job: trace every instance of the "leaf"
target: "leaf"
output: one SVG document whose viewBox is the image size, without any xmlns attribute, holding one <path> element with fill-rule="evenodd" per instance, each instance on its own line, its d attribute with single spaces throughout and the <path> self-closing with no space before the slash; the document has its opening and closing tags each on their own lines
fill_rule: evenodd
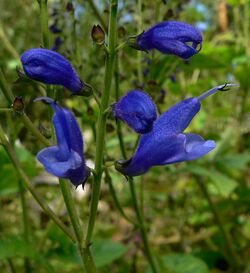
<svg viewBox="0 0 250 273">
<path fill-rule="evenodd" d="M 189 254 L 181 254 L 173 253 L 167 255 L 163 257 L 163 263 L 167 270 L 172 273 L 208 273 L 209 271 L 207 265 L 200 259 Z"/>
<path fill-rule="evenodd" d="M 27 244 L 24 239 L 23 239 L 18 236 L 9 236 L 2 239 L 0 241 L 0 260 L 3 259 L 13 258 L 20 257 L 24 257 L 33 258 L 35 257 L 35 253 L 33 248 L 32 246 Z"/>
<path fill-rule="evenodd" d="M 197 175 L 202 176 L 208 177 L 213 181 L 216 188 L 219 194 L 225 197 L 227 197 L 237 188 L 238 184 L 235 180 L 231 178 L 226 175 L 219 172 L 215 170 L 209 170 L 202 167 L 194 166 L 193 165 L 188 168 L 192 173 L 193 173 Z"/>
<path fill-rule="evenodd" d="M 3 147 L 0 147 L 0 177 L 1 181 L 0 186 L 0 197 L 16 193 L 18 190 L 18 177 L 15 169 L 9 159 Z M 33 177 L 38 174 L 37 173 L 36 163 L 34 155 L 31 154 L 28 150 L 23 147 L 16 147 L 16 151 L 19 159 L 20 161 L 23 166 L 24 170 L 29 177 Z"/>
<path fill-rule="evenodd" d="M 109 264 L 115 260 L 121 257 L 126 253 L 128 248 L 122 244 L 120 243 L 114 242 L 110 240 L 99 239 L 94 242 L 92 249 L 93 256 L 97 266 L 100 267 Z"/>
<path fill-rule="evenodd" d="M 216 161 L 218 163 L 227 167 L 239 169 L 243 169 L 247 167 L 247 166 L 250 161 L 250 153 L 246 152 L 245 153 L 239 154 L 234 154 L 221 157 L 218 157 Z"/>
</svg>

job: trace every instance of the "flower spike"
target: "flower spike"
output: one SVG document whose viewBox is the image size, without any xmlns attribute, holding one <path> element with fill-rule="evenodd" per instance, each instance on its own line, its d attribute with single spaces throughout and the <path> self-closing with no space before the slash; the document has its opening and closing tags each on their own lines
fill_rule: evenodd
<svg viewBox="0 0 250 273">
<path fill-rule="evenodd" d="M 46 97 L 40 97 L 34 101 L 43 101 L 49 104 L 53 108 L 55 112 L 53 118 L 53 122 L 55 129 L 57 141 L 57 146 L 48 147 L 42 150 L 37 154 L 37 158 L 44 166 L 47 171 L 52 174 L 58 177 L 62 178 L 66 178 L 70 180 L 73 185 L 77 186 L 85 183 L 90 174 L 89 170 L 85 163 L 83 152 L 84 147 L 83 144 L 83 140 L 81 132 L 76 120 L 72 113 L 68 110 L 60 106 L 57 102 L 50 98 Z"/>
</svg>

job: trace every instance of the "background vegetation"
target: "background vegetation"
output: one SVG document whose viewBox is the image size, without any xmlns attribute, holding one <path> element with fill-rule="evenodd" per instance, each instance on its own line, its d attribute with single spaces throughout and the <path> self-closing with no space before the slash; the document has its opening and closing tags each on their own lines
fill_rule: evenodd
<svg viewBox="0 0 250 273">
<path fill-rule="evenodd" d="M 161 113 L 177 102 L 188 97 L 195 96 L 212 87 L 226 82 L 239 83 L 241 88 L 213 96 L 204 102 L 201 110 L 189 127 L 190 131 L 200 134 L 206 139 L 215 139 L 218 145 L 216 149 L 205 157 L 195 161 L 153 168 L 148 174 L 135 179 L 137 195 L 147 228 L 151 249 L 163 272 L 183 273 L 230 272 L 250 272 L 250 209 L 250 174 L 249 170 L 250 154 L 250 103 L 249 99 L 250 77 L 250 0 L 240 0 L 142 1 L 141 11 L 136 0 L 119 1 L 118 16 L 118 28 L 119 43 L 125 41 L 128 36 L 136 34 L 159 21 L 168 20 L 181 20 L 195 25 L 203 30 L 203 47 L 200 53 L 187 62 L 173 56 L 162 55 L 157 52 L 141 53 L 127 47 L 120 50 L 115 74 L 120 79 L 113 81 L 111 102 L 116 102 L 115 91 L 118 87 L 122 95 L 132 89 L 143 88 L 154 98 Z M 22 189 L 22 184 L 4 149 L 0 145 L 0 271 L 4 272 L 79 272 L 81 264 L 76 248 L 45 214 L 27 191 Z M 138 229 L 121 216 L 110 193 L 108 179 L 112 180 L 118 198 L 126 214 L 133 220 L 134 214 L 128 182 L 112 166 L 103 181 L 92 253 L 100 271 L 106 273 L 151 272 L 144 257 L 141 237 Z M 24 51 L 41 46 L 41 32 L 38 3 L 34 0 L 1 0 L 0 5 L 0 65 L 7 83 L 15 95 L 23 98 L 26 113 L 37 127 L 46 135 L 52 134 L 46 106 L 31 101 L 41 95 L 41 85 L 17 81 L 16 65 L 20 66 L 19 57 Z M 57 50 L 72 62 L 84 81 L 92 84 L 99 92 L 103 92 L 105 50 L 93 44 L 90 33 L 94 24 L 107 24 L 108 16 L 108 1 L 95 1 L 102 23 L 93 8 L 92 1 L 73 1 L 74 9 L 64 0 L 48 0 L 49 25 L 55 24 L 62 31 L 50 34 L 51 46 L 59 37 L 63 41 Z M 16 151 L 23 167 L 36 189 L 49 206 L 54 209 L 67 226 L 69 221 L 56 177 L 48 175 L 35 159 L 36 153 L 44 146 L 25 128 L 20 120 L 20 114 L 1 110 L 11 106 L 0 92 L 0 122 Z M 58 90 L 60 102 L 73 110 L 81 126 L 85 142 L 85 154 L 89 166 L 93 166 L 98 108 L 93 98 L 73 97 L 65 90 Z M 110 162 L 121 158 L 115 120 L 109 115 L 106 151 L 106 161 Z M 74 193 L 75 201 L 84 226 L 87 222 L 90 196 L 91 178 L 82 190 L 80 186 Z M 132 155 L 137 136 L 127 126 L 122 125 L 127 154 Z M 24 200 L 27 208 L 24 214 L 21 204 Z"/>
</svg>

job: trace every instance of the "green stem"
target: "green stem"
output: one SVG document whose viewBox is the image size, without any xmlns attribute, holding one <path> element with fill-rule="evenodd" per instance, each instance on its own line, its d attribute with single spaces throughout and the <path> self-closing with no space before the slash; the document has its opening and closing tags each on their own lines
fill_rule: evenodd
<svg viewBox="0 0 250 273">
<path fill-rule="evenodd" d="M 131 177 L 129 177 L 129 184 L 131 193 L 132 201 L 136 214 L 138 222 L 139 222 L 139 226 L 143 242 L 144 246 L 145 256 L 146 254 L 149 263 L 153 272 L 156 273 L 158 272 L 157 268 L 155 264 L 148 241 L 147 234 L 141 212 L 138 205 L 137 200 L 134 184 L 133 178 Z"/>
<path fill-rule="evenodd" d="M 71 232 L 62 222 L 58 217 L 44 202 L 40 196 L 35 190 L 31 184 L 31 183 L 28 177 L 25 172 L 24 172 L 20 163 L 13 148 L 8 141 L 1 126 L 0 127 L 0 142 L 3 146 L 6 151 L 16 170 L 26 189 L 28 190 L 44 211 L 67 236 L 73 241 L 75 241 L 75 237 L 74 236 Z"/>
<path fill-rule="evenodd" d="M 142 84 L 143 82 L 143 75 L 141 62 L 142 56 L 142 51 L 138 50 L 137 53 L 137 70 L 139 83 Z M 139 34 L 142 32 L 142 5 L 141 0 L 137 0 L 138 2 L 137 1 L 138 18 L 138 23 L 137 30 Z"/>
<path fill-rule="evenodd" d="M 119 141 L 120 148 L 122 155 L 126 160 L 126 157 L 127 159 L 125 146 L 122 134 L 122 125 L 120 120 L 118 118 L 117 123 L 117 134 Z M 115 93 L 116 101 L 118 101 L 120 96 L 119 78 L 119 65 L 118 56 L 115 61 L 115 72 L 114 77 L 115 75 Z"/>
<path fill-rule="evenodd" d="M 107 116 L 104 112 L 108 108 L 110 96 L 113 71 L 115 56 L 116 35 L 117 13 L 118 0 L 111 0 L 110 3 L 109 31 L 108 46 L 109 50 L 106 57 L 105 72 L 105 84 L 104 91 L 101 98 L 101 105 L 98 120 L 97 129 L 98 127 L 97 134 L 96 152 L 95 159 L 95 164 L 94 183 L 92 188 L 92 192 L 90 210 L 90 214 L 86 238 L 86 244 L 87 246 L 91 243 L 95 222 L 100 192 L 101 181 L 103 169 L 103 156 L 104 152 L 105 140 L 106 122 Z"/>
<path fill-rule="evenodd" d="M 138 224 L 136 223 L 127 216 L 124 211 L 117 197 L 115 189 L 113 185 L 113 183 L 108 171 L 107 169 L 105 172 L 105 181 L 108 183 L 110 192 L 112 196 L 114 202 L 116 206 L 116 207 L 120 213 L 123 217 L 125 219 L 129 222 L 135 226 L 138 226 Z"/>
<path fill-rule="evenodd" d="M 90 251 L 85 248 L 84 250 L 84 237 L 83 233 L 77 213 L 74 203 L 74 201 L 71 193 L 70 182 L 68 181 L 63 179 L 59 179 L 61 189 L 65 203 L 69 216 L 75 235 L 77 242 L 78 249 L 87 273 L 92 273 L 97 272 L 97 270 L 91 255 Z"/>
<path fill-rule="evenodd" d="M 88 0 L 88 2 L 91 7 L 93 11 L 93 12 L 97 18 L 100 22 L 100 23 L 103 27 L 104 28 L 106 33 L 107 33 L 108 29 L 108 28 L 102 16 L 96 6 L 93 0 Z"/>
<path fill-rule="evenodd" d="M 19 61 L 19 55 L 18 53 L 9 40 L 5 32 L 4 33 L 4 28 L 1 22 L 0 23 L 0 38 L 2 42 L 2 43 L 12 56 L 14 58 Z"/>
<path fill-rule="evenodd" d="M 22 113 L 20 113 L 19 117 L 26 128 L 40 141 L 45 145 L 48 146 L 52 145 L 50 143 L 40 132 L 34 125 L 33 123 L 24 112 Z M 13 102 L 15 97 L 14 96 L 12 92 L 7 83 L 3 73 L 1 69 L 0 70 L 0 87 L 5 97 L 9 104 L 10 106 Z"/>
<path fill-rule="evenodd" d="M 22 210 L 22 215 L 23 227 L 24 237 L 26 244 L 29 244 L 30 240 L 29 227 L 29 222 L 27 209 L 25 196 L 24 187 L 23 183 L 21 179 L 18 179 L 18 183 L 20 198 Z M 29 261 L 26 257 L 24 261 L 25 265 L 25 272 L 27 273 L 31 272 L 31 269 Z"/>
<path fill-rule="evenodd" d="M 9 268 L 11 272 L 12 273 L 17 273 L 17 272 L 13 263 L 11 259 L 9 258 L 8 257 L 7 261 Z"/>
<path fill-rule="evenodd" d="M 14 111 L 10 108 L 0 108 L 0 112 L 11 112 Z"/>
<path fill-rule="evenodd" d="M 232 241 L 228 233 L 225 229 L 223 223 L 223 222 L 217 209 L 214 203 L 213 202 L 211 197 L 204 182 L 201 177 L 196 177 L 197 182 L 203 194 L 207 200 L 211 210 L 214 216 L 214 218 L 225 241 L 227 251 L 229 256 L 230 256 L 229 259 L 230 264 L 234 267 L 238 267 L 239 265 L 238 257 L 234 251 Z"/>
<path fill-rule="evenodd" d="M 245 1 L 243 10 L 244 14 L 243 26 L 244 32 L 244 41 L 246 52 L 249 58 L 250 54 L 250 50 L 249 45 L 250 39 L 249 30 L 250 24 L 249 20 L 250 16 L 250 12 L 249 1 Z"/>
<path fill-rule="evenodd" d="M 44 47 L 49 49 L 50 47 L 50 43 L 48 21 L 48 13 L 47 0 L 40 0 L 38 1 L 40 8 L 40 21 L 42 36 L 42 43 Z"/>
</svg>

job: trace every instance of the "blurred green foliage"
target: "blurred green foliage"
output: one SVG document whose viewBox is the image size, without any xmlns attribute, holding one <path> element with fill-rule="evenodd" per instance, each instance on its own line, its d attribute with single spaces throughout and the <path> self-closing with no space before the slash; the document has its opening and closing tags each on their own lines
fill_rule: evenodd
<svg viewBox="0 0 250 273">
<path fill-rule="evenodd" d="M 142 29 L 162 20 L 179 20 L 194 24 L 203 29 L 203 47 L 200 53 L 187 62 L 172 56 L 161 55 L 157 52 L 143 53 L 140 65 L 144 72 L 143 83 L 138 81 L 137 51 L 126 47 L 119 52 L 119 87 L 122 94 L 142 86 L 156 101 L 160 113 L 182 99 L 197 95 L 213 86 L 227 82 L 239 83 L 241 88 L 217 94 L 205 101 L 200 112 L 189 127 L 190 131 L 217 141 L 217 148 L 210 154 L 196 161 L 154 168 L 146 175 L 135 179 L 139 201 L 144 204 L 144 215 L 152 250 L 162 268 L 162 272 L 183 273 L 234 272 L 250 272 L 250 209 L 250 101 L 249 97 L 250 81 L 250 0 L 197 0 L 153 1 L 145 0 L 142 7 Z M 30 240 L 29 245 L 23 238 L 22 214 L 18 186 L 18 178 L 3 148 L 0 148 L 0 272 L 10 272 L 10 260 L 19 272 L 24 272 L 23 263 L 28 258 L 30 272 L 79 272 L 80 262 L 76 247 L 60 232 L 35 203 L 29 193 L 25 192 L 29 218 Z M 0 65 L 14 94 L 23 97 L 27 114 L 35 125 L 50 131 L 49 120 L 46 106 L 32 103 L 33 99 L 42 95 L 43 86 L 36 83 L 14 82 L 17 78 L 16 67 L 19 63 L 19 57 L 24 51 L 41 45 L 41 36 L 38 3 L 34 0 L 1 0 L 0 5 Z M 74 0 L 75 13 L 66 10 L 67 0 L 48 0 L 49 14 L 49 26 L 56 22 L 62 33 L 50 34 L 51 46 L 58 36 L 64 40 L 58 51 L 71 60 L 84 81 L 92 84 L 98 92 L 103 92 L 104 64 L 104 51 L 92 43 L 90 36 L 92 25 L 100 23 L 87 1 Z M 141 238 L 137 230 L 121 216 L 115 206 L 107 185 L 103 183 L 95 240 L 92 251 L 101 273 L 148 272 L 147 263 L 143 255 Z M 43 146 L 23 127 L 17 114 L 0 112 L 0 121 L 17 152 L 24 169 L 39 192 L 65 223 L 69 222 L 57 182 L 45 173 L 35 160 L 35 155 Z M 86 158 L 93 163 L 95 148 L 96 121 L 98 109 L 93 98 L 73 98 L 62 88 L 57 88 L 58 99 L 73 110 L 83 130 Z M 138 14 L 136 0 L 119 1 L 119 43 L 125 41 L 128 36 L 137 34 Z M 122 206 L 127 215 L 134 217 L 127 181 L 110 167 L 110 174 Z M 201 189 L 201 185 L 205 185 L 231 243 L 232 248 L 240 262 L 240 269 L 231 268 L 227 246 L 211 205 Z M 115 130 L 115 120 L 110 116 L 108 120 L 109 130 L 107 136 L 106 161 L 122 158 Z M 89 202 L 89 183 L 83 192 L 80 188 L 76 191 L 75 198 L 82 222 L 86 224 Z M 122 126 L 127 151 L 131 156 L 137 137 L 128 127 Z M 104 21 L 108 18 L 108 1 L 94 1 Z M 0 91 L 0 108 L 10 107 Z M 111 102 L 115 102 L 114 85 Z"/>
</svg>

